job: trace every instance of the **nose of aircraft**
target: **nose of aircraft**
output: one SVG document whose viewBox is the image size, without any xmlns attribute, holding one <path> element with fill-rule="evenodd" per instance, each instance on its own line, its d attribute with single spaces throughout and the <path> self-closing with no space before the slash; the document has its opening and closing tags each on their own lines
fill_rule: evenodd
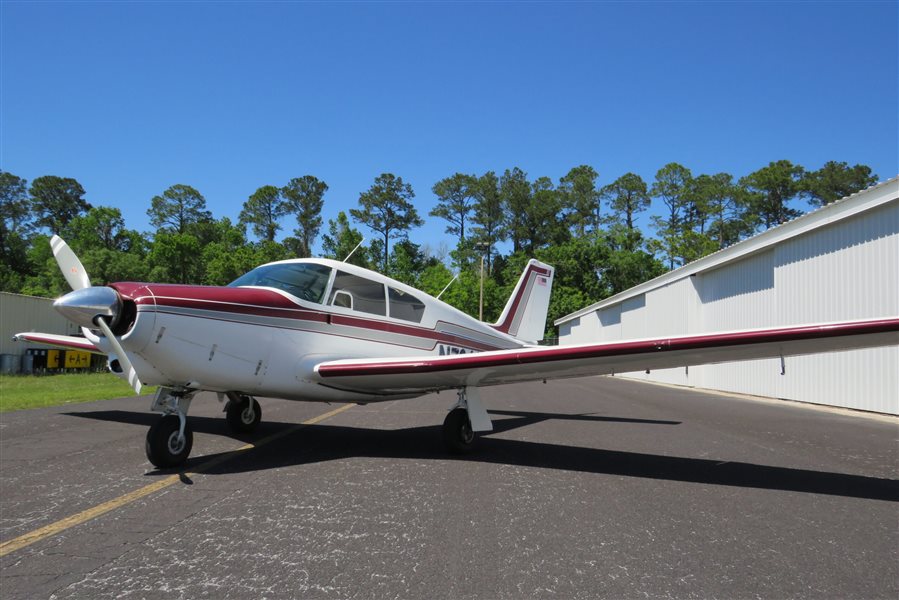
<svg viewBox="0 0 899 600">
<path fill-rule="evenodd" d="M 77 289 L 57 299 L 53 305 L 56 310 L 69 320 L 78 325 L 89 328 L 96 328 L 96 317 L 107 317 L 110 326 L 114 326 L 121 312 L 122 301 L 117 292 L 111 288 L 95 286 Z"/>
</svg>

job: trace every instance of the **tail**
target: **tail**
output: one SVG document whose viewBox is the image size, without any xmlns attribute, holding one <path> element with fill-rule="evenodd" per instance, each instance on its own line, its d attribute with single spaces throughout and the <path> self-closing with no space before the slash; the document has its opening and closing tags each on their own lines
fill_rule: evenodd
<svg viewBox="0 0 899 600">
<path fill-rule="evenodd" d="M 537 342 L 543 338 L 554 273 L 554 268 L 532 258 L 526 266 L 497 323 L 492 326 L 497 330 L 529 343 Z"/>
</svg>

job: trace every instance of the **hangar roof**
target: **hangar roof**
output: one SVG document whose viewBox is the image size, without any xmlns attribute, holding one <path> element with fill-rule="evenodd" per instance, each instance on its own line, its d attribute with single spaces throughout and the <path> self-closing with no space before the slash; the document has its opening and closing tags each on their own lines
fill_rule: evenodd
<svg viewBox="0 0 899 600">
<path fill-rule="evenodd" d="M 892 201 L 899 199 L 899 176 L 898 176 L 822 207 L 721 250 L 678 268 L 558 319 L 553 324 L 557 326 L 603 308 L 620 303 L 630 298 L 698 273 L 710 270 L 744 258 L 764 250 L 778 243 L 803 234 L 809 231 L 835 223 Z"/>
</svg>

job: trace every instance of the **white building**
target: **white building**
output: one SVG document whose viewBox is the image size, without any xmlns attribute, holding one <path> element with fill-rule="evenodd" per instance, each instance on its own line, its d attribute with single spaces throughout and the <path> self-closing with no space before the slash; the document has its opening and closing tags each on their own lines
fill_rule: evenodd
<svg viewBox="0 0 899 600">
<path fill-rule="evenodd" d="M 831 204 L 557 320 L 561 344 L 573 344 L 882 317 L 899 316 L 899 176 Z M 899 345 L 884 348 L 795 357 L 762 360 L 622 374 L 631 378 L 886 413 L 899 414 Z"/>
</svg>

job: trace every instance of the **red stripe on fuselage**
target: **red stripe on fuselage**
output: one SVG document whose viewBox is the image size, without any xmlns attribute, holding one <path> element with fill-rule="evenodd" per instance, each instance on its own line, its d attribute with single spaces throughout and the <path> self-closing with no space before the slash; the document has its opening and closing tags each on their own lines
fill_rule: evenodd
<svg viewBox="0 0 899 600">
<path fill-rule="evenodd" d="M 481 351 L 497 350 L 508 346 L 486 343 L 427 328 L 358 317 L 321 310 L 304 308 L 279 293 L 269 290 L 253 288 L 238 288 L 203 286 L 189 286 L 165 284 L 113 284 L 123 294 L 133 298 L 137 305 L 154 307 L 158 310 L 185 308 L 203 310 L 221 314 L 224 320 L 236 320 L 225 315 L 242 315 L 281 318 L 299 321 L 325 323 L 410 336 L 433 342 L 435 346 L 440 343 Z M 481 335 L 490 335 L 485 332 L 476 332 L 461 325 L 453 325 Z"/>
</svg>

